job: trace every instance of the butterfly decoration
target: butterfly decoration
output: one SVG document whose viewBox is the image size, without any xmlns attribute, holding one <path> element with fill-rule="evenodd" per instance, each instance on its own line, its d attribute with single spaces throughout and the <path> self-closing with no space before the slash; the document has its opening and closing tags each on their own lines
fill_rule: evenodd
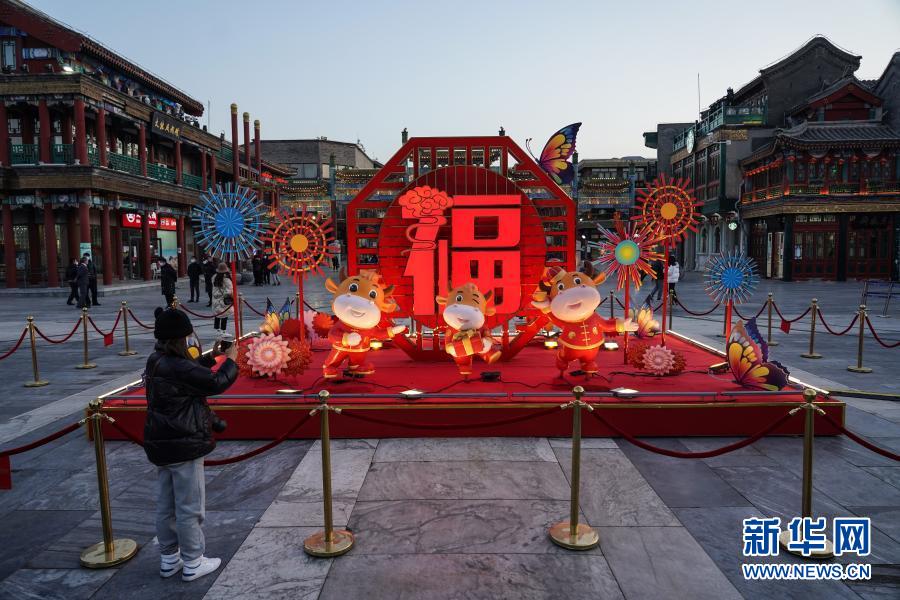
<svg viewBox="0 0 900 600">
<path fill-rule="evenodd" d="M 774 391 L 782 389 L 788 385 L 788 371 L 784 366 L 775 361 L 768 361 L 768 346 L 762 337 L 753 318 L 747 321 L 746 325 L 741 321 L 733 326 L 726 345 L 726 354 L 728 363 L 737 383 L 745 387 Z"/>
<path fill-rule="evenodd" d="M 542 150 L 539 158 L 532 156 L 544 171 L 559 185 L 571 183 L 574 178 L 575 170 L 569 159 L 575 150 L 576 137 L 582 123 L 578 122 L 565 126 L 550 137 Z M 526 142 L 526 146 L 531 154 L 530 143 L 530 137 Z"/>
<path fill-rule="evenodd" d="M 631 319 L 638 325 L 638 330 L 634 332 L 634 337 L 646 339 L 651 337 L 660 332 L 660 323 L 653 318 L 653 312 L 651 308 L 647 307 L 642 307 L 636 312 L 634 308 L 630 310 Z"/>
<path fill-rule="evenodd" d="M 263 326 L 260 328 L 263 333 L 276 334 L 280 334 L 283 323 L 291 318 L 291 301 L 289 297 L 278 311 L 270 299 L 266 297 L 266 307 Z"/>
</svg>

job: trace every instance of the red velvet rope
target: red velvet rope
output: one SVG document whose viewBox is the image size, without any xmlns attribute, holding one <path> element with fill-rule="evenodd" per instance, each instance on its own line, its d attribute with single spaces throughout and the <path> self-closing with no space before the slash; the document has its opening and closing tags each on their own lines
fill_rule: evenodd
<svg viewBox="0 0 900 600">
<path fill-rule="evenodd" d="M 698 452 L 681 452 L 658 447 L 642 441 L 626 433 L 611 423 L 600 414 L 598 410 L 594 410 L 591 414 L 615 433 L 625 439 L 630 443 L 643 449 L 662 455 L 678 458 L 693 459 L 710 458 L 731 452 L 752 444 L 776 429 L 794 415 L 789 411 L 764 429 L 749 437 L 739 441 L 713 450 Z"/>
<path fill-rule="evenodd" d="M 876 341 L 882 346 L 886 348 L 895 348 L 900 346 L 900 341 L 894 343 L 884 342 L 877 334 L 871 322 L 867 315 L 865 318 L 869 329 Z"/>
<path fill-rule="evenodd" d="M 0 361 L 8 357 L 18 350 L 22 344 L 25 337 L 29 329 L 26 327 L 20 336 L 11 349 L 0 356 Z"/>
<path fill-rule="evenodd" d="M 900 461 L 900 455 L 874 445 L 870 442 L 848 430 L 839 423 L 833 419 L 826 413 L 822 416 L 843 434 L 860 445 L 876 453 L 895 461 Z"/>
<path fill-rule="evenodd" d="M 89 322 L 92 326 L 96 332 L 102 336 L 111 335 L 117 328 L 121 318 L 121 312 L 119 312 L 115 321 L 111 329 L 108 333 L 102 331 L 96 324 L 90 316 L 88 318 Z"/>
<path fill-rule="evenodd" d="M 811 308 L 807 306 L 806 310 L 797 317 L 793 319 L 787 319 L 781 312 L 775 302 L 773 302 L 773 307 L 775 311 L 778 315 L 781 320 L 789 323 L 793 323 L 803 318 L 810 312 Z"/>
<path fill-rule="evenodd" d="M 265 314 L 259 311 L 250 304 L 247 300 L 242 297 L 241 299 L 247 308 L 251 310 L 254 313 L 260 316 L 265 316 Z"/>
<path fill-rule="evenodd" d="M 6 457 L 22 453 L 44 445 L 68 434 L 81 426 L 81 422 L 75 422 L 56 432 L 45 437 L 22 446 L 3 451 L 0 451 L 0 457 Z"/>
<path fill-rule="evenodd" d="M 136 323 L 136 324 L 144 329 L 146 329 L 151 330 L 155 327 L 151 325 L 147 325 L 141 322 L 136 316 L 131 309 L 127 309 L 129 314 Z"/>
<path fill-rule="evenodd" d="M 245 453 L 221 459 L 208 460 L 204 462 L 205 466 L 218 466 L 231 464 L 251 458 L 269 450 L 279 445 L 311 418 L 311 414 L 307 413 L 290 429 L 282 435 L 274 440 L 264 445 Z M 123 428 L 116 422 L 112 422 L 111 425 L 131 442 L 143 447 L 144 445 L 142 441 Z"/>
<path fill-rule="evenodd" d="M 65 336 L 62 339 L 56 340 L 53 339 L 44 334 L 35 324 L 34 328 L 36 333 L 43 339 L 49 343 L 54 344 L 59 344 L 63 343 L 67 341 L 76 333 L 78 329 L 81 324 L 81 318 L 75 324 L 72 330 Z"/>
<path fill-rule="evenodd" d="M 553 412 L 557 412 L 561 409 L 558 407 L 551 407 L 547 409 L 524 415 L 496 421 L 465 424 L 442 424 L 408 423 L 394 422 L 360 414 L 354 413 L 345 409 L 340 414 L 349 418 L 382 425 L 393 426 L 410 429 L 445 430 L 462 429 L 460 430 L 491 427 L 510 424 L 520 422 L 547 415 Z"/>
<path fill-rule="evenodd" d="M 721 304 L 717 302 L 710 310 L 703 312 L 695 312 L 691 311 L 684 306 L 679 299 L 676 298 L 675 301 L 682 309 L 690 315 L 695 316 L 705 316 L 710 314 L 717 310 L 720 305 Z"/>
<path fill-rule="evenodd" d="M 764 303 L 757 313 L 753 317 L 749 317 L 749 318 L 745 316 L 740 313 L 737 305 L 733 305 L 733 310 L 736 315 L 742 320 L 747 321 L 751 318 L 755 319 L 759 317 L 765 309 L 768 303 Z"/>
<path fill-rule="evenodd" d="M 232 307 L 231 306 L 227 307 L 218 313 L 210 315 L 206 315 L 194 312 L 183 305 L 179 303 L 178 308 L 191 315 L 200 318 L 207 319 L 211 319 L 219 317 L 227 312 L 231 311 Z"/>
<path fill-rule="evenodd" d="M 819 319 L 824 327 L 829 333 L 833 335 L 840 336 L 844 335 L 850 331 L 850 330 L 858 320 L 859 314 L 855 315 L 849 324 L 844 330 L 840 332 L 836 332 L 830 328 L 825 320 L 822 312 L 817 310 Z"/>
</svg>

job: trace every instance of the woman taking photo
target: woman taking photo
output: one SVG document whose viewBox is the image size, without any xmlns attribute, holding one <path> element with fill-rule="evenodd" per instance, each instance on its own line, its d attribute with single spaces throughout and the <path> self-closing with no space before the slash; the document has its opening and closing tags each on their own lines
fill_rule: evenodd
<svg viewBox="0 0 900 600">
<path fill-rule="evenodd" d="M 220 262 L 216 269 L 216 273 L 213 278 L 212 285 L 212 305 L 213 313 L 217 315 L 214 320 L 214 328 L 218 338 L 224 337 L 226 333 L 229 314 L 233 312 L 233 288 L 231 279 L 229 273 L 228 267 L 224 262 Z M 231 310 L 225 311 L 230 308 Z"/>
<path fill-rule="evenodd" d="M 215 356 L 222 354 L 218 343 L 212 356 L 200 356 L 190 319 L 181 310 L 157 308 L 154 335 L 157 340 L 155 350 L 148 359 L 144 376 L 147 401 L 147 413 L 144 431 L 144 449 L 149 460 L 158 467 L 156 527 L 161 556 L 160 575 L 166 579 L 182 571 L 182 580 L 190 581 L 215 571 L 221 564 L 221 559 L 204 557 L 205 538 L 201 527 L 205 516 L 204 456 L 210 453 L 216 446 L 212 431 L 224 431 L 226 423 L 213 414 L 205 397 L 222 393 L 232 385 L 237 378 L 236 347 L 231 344 L 224 352 L 226 357 L 216 371 L 211 369 L 215 364 Z"/>
</svg>

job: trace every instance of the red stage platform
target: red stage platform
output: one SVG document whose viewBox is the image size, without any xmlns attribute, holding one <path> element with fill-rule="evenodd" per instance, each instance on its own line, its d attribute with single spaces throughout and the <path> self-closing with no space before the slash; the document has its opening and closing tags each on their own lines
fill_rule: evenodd
<svg viewBox="0 0 900 600">
<path fill-rule="evenodd" d="M 315 352 L 313 365 L 304 375 L 277 380 L 241 378 L 225 395 L 210 399 L 210 403 L 229 424 L 221 439 L 272 439 L 283 435 L 318 403 L 317 393 L 324 388 L 331 392 L 330 404 L 343 408 L 344 414 L 333 414 L 330 422 L 333 437 L 528 436 L 568 437 L 571 433 L 571 412 L 560 410 L 531 419 L 489 427 L 466 428 L 471 425 L 522 417 L 572 400 L 572 388 L 580 384 L 588 392 L 584 400 L 598 405 L 604 417 L 622 431 L 638 436 L 748 436 L 761 431 L 802 400 L 802 385 L 779 393 L 750 392 L 734 383 L 729 373 L 709 374 L 706 368 L 723 359 L 711 349 L 671 334 L 667 345 L 684 353 L 687 369 L 677 376 L 655 377 L 624 364 L 622 350 L 603 352 L 598 358 L 604 377 L 587 378 L 569 374 L 563 379 L 556 376 L 552 351 L 536 344 L 526 347 L 510 362 L 491 365 L 476 362 L 476 378 L 482 370 L 500 372 L 499 381 L 461 380 L 453 363 L 415 362 L 400 350 L 387 348 L 369 353 L 378 372 L 361 380 L 325 381 L 320 377 L 324 352 Z M 144 390 L 138 387 L 111 393 L 104 398 L 106 411 L 131 433 L 141 438 L 145 411 Z M 613 433 L 597 420 L 586 416 L 583 420 L 583 436 L 609 436 Z M 835 420 L 844 423 L 844 404 L 820 396 L 821 407 Z M 318 419 L 311 419 L 296 431 L 293 438 L 318 438 Z M 775 430 L 776 434 L 801 434 L 804 419 L 797 416 Z M 642 392 L 634 398 L 615 397 L 609 390 L 622 387 Z M 838 433 L 823 419 L 816 419 L 816 434 Z M 108 423 L 104 432 L 111 439 L 123 439 Z M 427 394 L 409 398 L 400 393 L 413 388 Z M 351 418 L 354 414 L 392 423 L 376 423 Z M 459 425 L 449 429 L 416 428 L 420 425 Z M 279 394 L 278 390 L 297 390 L 292 394 Z"/>
</svg>

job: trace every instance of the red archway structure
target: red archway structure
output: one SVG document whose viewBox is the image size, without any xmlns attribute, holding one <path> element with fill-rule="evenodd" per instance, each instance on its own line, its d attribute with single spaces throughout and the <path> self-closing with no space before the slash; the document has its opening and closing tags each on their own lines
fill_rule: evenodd
<svg viewBox="0 0 900 600">
<path fill-rule="evenodd" d="M 474 280 L 482 290 L 494 289 L 498 313 L 488 324 L 504 326 L 513 317 L 530 313 L 530 293 L 535 289 L 545 265 L 556 264 L 572 270 L 575 266 L 575 202 L 518 146 L 506 136 L 486 137 L 411 138 L 349 204 L 347 211 L 348 269 L 352 275 L 362 269 L 376 269 L 396 288 L 395 295 L 400 309 L 394 316 L 413 318 L 417 324 L 434 327 L 440 319 L 434 295 L 446 293 L 447 286 Z M 543 320 L 535 318 L 511 345 L 504 335 L 504 354 L 508 357 L 516 353 L 536 332 Z M 398 340 L 398 344 L 419 359 L 426 355 L 420 334 L 415 347 Z M 434 351 L 440 346 L 437 334 L 432 338 Z"/>
</svg>

